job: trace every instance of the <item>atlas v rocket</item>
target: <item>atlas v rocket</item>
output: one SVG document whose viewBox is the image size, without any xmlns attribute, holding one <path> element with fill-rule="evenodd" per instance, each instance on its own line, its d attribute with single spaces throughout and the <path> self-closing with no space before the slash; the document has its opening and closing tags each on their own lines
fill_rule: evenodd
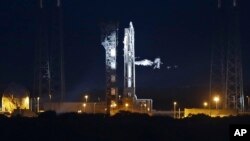
<svg viewBox="0 0 250 141">
<path fill-rule="evenodd" d="M 124 98 L 128 98 L 134 100 L 136 100 L 135 89 L 135 55 L 134 40 L 135 42 L 134 35 L 134 30 L 132 22 L 130 22 L 130 24 L 129 28 L 125 28 L 124 35 L 124 72 L 124 92 L 123 94 Z"/>
</svg>

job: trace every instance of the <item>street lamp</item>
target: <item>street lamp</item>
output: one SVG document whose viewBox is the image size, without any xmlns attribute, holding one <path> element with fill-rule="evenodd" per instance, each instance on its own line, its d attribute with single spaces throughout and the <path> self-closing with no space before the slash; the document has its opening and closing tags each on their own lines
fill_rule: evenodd
<svg viewBox="0 0 250 141">
<path fill-rule="evenodd" d="M 172 103 L 174 104 L 174 119 L 176 116 L 176 108 L 177 102 Z"/>
<path fill-rule="evenodd" d="M 83 103 L 84 111 L 85 113 L 86 111 L 86 103 Z"/>
<path fill-rule="evenodd" d="M 220 100 L 218 96 L 215 96 L 213 100 L 215 101 L 216 105 L 216 109 L 218 109 L 218 104 L 219 100 Z"/>
<path fill-rule="evenodd" d="M 208 103 L 206 102 L 203 103 L 204 108 L 206 108 L 208 105 Z"/>
<path fill-rule="evenodd" d="M 85 97 L 85 101 L 87 104 L 88 96 L 88 95 L 83 96 Z"/>
<path fill-rule="evenodd" d="M 37 97 L 37 110 L 38 114 L 40 109 L 39 108 L 39 103 L 40 97 Z"/>
</svg>

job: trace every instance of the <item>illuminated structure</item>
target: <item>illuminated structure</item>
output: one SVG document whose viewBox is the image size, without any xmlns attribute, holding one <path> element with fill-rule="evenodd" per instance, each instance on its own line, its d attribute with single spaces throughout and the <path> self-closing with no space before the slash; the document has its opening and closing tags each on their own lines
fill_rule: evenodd
<svg viewBox="0 0 250 141">
<path fill-rule="evenodd" d="M 34 82 L 34 86 L 33 95 L 34 97 L 33 106 L 35 106 L 38 104 L 34 104 L 38 102 L 37 97 L 40 97 L 41 109 L 43 109 L 43 103 L 46 102 L 56 101 L 57 102 L 62 102 L 65 94 L 64 70 L 63 40 L 62 17 L 62 5 L 61 0 L 39 0 L 39 13 L 38 20 L 39 24 L 38 33 L 38 39 L 36 48 L 36 52 Z"/>
<path fill-rule="evenodd" d="M 121 109 L 128 111 L 135 112 L 150 113 L 152 110 L 152 103 L 153 103 L 152 99 L 137 99 L 136 93 L 135 76 L 135 65 L 151 66 L 155 64 L 154 68 L 160 68 L 161 61 L 157 57 L 155 62 L 151 62 L 150 60 L 135 61 L 135 48 L 134 44 L 135 40 L 134 35 L 135 35 L 134 28 L 132 22 L 130 22 L 129 27 L 130 28 L 125 28 L 124 33 L 124 42 L 123 40 L 124 46 L 124 82 L 123 101 L 123 108 Z"/>
<path fill-rule="evenodd" d="M 116 84 L 116 65 L 117 65 L 116 61 L 116 57 L 117 53 L 116 52 L 116 48 L 118 44 L 118 24 L 114 23 L 109 23 L 111 24 L 106 24 L 102 26 L 102 32 L 101 41 L 102 45 L 105 49 L 106 53 L 106 94 L 107 110 L 107 114 L 109 114 L 115 110 L 117 106 L 118 94 Z"/>
<path fill-rule="evenodd" d="M 118 91 L 116 85 L 117 82 L 116 77 L 116 64 L 117 50 L 116 48 L 118 44 L 118 24 L 114 23 L 104 24 L 102 27 L 101 45 L 105 48 L 106 54 L 106 103 L 107 101 L 106 113 L 109 115 L 113 115 L 120 110 L 124 110 L 133 112 L 137 112 L 148 113 L 152 111 L 152 99 L 137 99 L 135 92 L 135 59 L 134 36 L 134 30 L 132 22 L 130 22 L 130 27 L 125 29 L 124 42 L 123 40 L 124 46 L 124 82 L 123 97 L 119 96 L 118 100 Z M 155 68 L 158 68 L 161 63 L 158 57 L 155 62 L 150 62 L 149 66 L 155 65 Z M 138 63 L 141 65 L 141 62 Z M 145 65 L 148 66 L 148 64 Z"/>
<path fill-rule="evenodd" d="M 14 110 L 19 109 L 29 109 L 30 107 L 29 94 L 28 90 L 24 89 L 24 88 L 17 85 L 11 84 L 4 92 L 3 96 L 2 97 L 2 110 L 3 112 L 7 112 L 12 113 Z"/>
<path fill-rule="evenodd" d="M 223 104 L 223 108 L 228 109 L 233 109 L 239 111 L 244 111 L 244 104 L 243 83 L 242 68 L 241 53 L 240 40 L 238 12 L 238 0 L 230 0 L 226 1 L 218 0 L 218 5 L 217 11 L 218 13 L 216 21 L 217 27 L 215 38 L 216 37 L 212 52 L 211 63 L 210 88 L 210 100 L 212 95 L 215 93 L 221 95 L 221 100 Z"/>
<path fill-rule="evenodd" d="M 132 22 L 130 22 L 130 26 L 129 28 L 125 28 L 124 39 L 123 44 L 124 42 L 124 89 L 123 98 L 128 98 L 126 99 L 134 101 L 138 98 L 136 98 L 135 89 L 135 57 L 134 40 L 134 30 Z"/>
</svg>

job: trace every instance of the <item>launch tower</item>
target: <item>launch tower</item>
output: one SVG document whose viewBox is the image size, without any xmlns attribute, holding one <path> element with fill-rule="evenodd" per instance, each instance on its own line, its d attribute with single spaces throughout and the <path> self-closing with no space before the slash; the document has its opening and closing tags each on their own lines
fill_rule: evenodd
<svg viewBox="0 0 250 141">
<path fill-rule="evenodd" d="M 102 32 L 101 41 L 102 45 L 105 49 L 106 53 L 106 93 L 107 111 L 107 115 L 112 114 L 113 111 L 116 110 L 118 102 L 117 101 L 118 96 L 118 91 L 116 85 L 116 70 L 117 64 L 116 60 L 117 52 L 116 48 L 118 44 L 118 24 L 116 23 L 110 23 L 108 24 L 104 24 L 102 27 Z"/>
</svg>

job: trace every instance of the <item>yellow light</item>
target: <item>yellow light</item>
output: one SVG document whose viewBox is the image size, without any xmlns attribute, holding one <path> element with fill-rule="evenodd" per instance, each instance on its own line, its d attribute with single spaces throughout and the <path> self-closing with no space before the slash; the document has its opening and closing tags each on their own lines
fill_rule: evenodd
<svg viewBox="0 0 250 141">
<path fill-rule="evenodd" d="M 112 108 L 114 108 L 118 105 L 114 102 L 111 102 L 113 103 L 109 106 Z"/>
<path fill-rule="evenodd" d="M 29 98 L 28 95 L 25 99 L 25 104 L 29 104 Z"/>
<path fill-rule="evenodd" d="M 218 96 L 215 96 L 213 100 L 217 103 L 218 101 L 219 103 L 219 99 L 220 100 Z"/>
<path fill-rule="evenodd" d="M 88 95 L 85 95 L 85 99 L 88 99 Z"/>
<path fill-rule="evenodd" d="M 125 105 L 126 108 L 130 106 L 129 105 L 127 102 Z"/>
<path fill-rule="evenodd" d="M 208 103 L 206 102 L 203 103 L 204 107 L 207 107 Z"/>
<path fill-rule="evenodd" d="M 177 105 L 177 102 L 174 102 L 174 105 Z"/>
</svg>

